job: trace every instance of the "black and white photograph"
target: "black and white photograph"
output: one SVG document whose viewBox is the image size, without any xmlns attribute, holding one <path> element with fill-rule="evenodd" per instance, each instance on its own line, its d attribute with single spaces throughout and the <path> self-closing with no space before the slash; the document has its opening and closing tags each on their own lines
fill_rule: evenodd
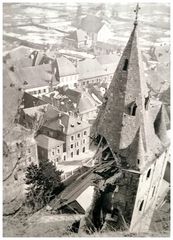
<svg viewBox="0 0 173 240">
<path fill-rule="evenodd" d="M 171 182 L 170 178 L 171 166 L 170 90 L 171 20 L 171 1 L 103 1 L 99 0 L 75 1 L 60 0 L 56 1 L 29 1 L 2 2 L 2 65 L 2 182 L 2 237 L 47 237 L 92 237 L 103 238 L 112 237 L 116 238 L 125 237 L 170 237 L 171 219 Z"/>
</svg>

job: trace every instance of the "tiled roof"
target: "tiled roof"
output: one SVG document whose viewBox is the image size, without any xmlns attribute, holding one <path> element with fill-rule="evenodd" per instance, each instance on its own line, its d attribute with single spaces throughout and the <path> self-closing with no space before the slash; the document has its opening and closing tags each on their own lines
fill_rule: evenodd
<svg viewBox="0 0 173 240">
<path fill-rule="evenodd" d="M 44 65 L 39 65 L 31 67 L 21 68 L 16 68 L 15 71 L 18 76 L 19 80 L 23 86 L 24 89 L 26 89 L 40 87 L 49 86 L 53 76 L 52 72 L 52 68 L 51 64 L 42 64 Z M 55 79 L 54 77 L 53 80 L 53 84 L 56 84 L 56 82 L 58 83 Z M 28 84 L 24 84 L 25 81 Z"/>
<path fill-rule="evenodd" d="M 79 113 L 82 113 L 90 111 L 95 109 L 96 111 L 98 104 L 92 97 L 89 93 L 85 92 L 83 92 L 78 105 Z"/>
<path fill-rule="evenodd" d="M 109 73 L 114 73 L 118 64 L 119 60 L 120 60 L 120 56 L 116 54 L 111 54 L 107 55 L 100 55 L 96 57 L 96 58 L 101 65 L 103 66 L 104 70 L 106 70 L 108 74 Z"/>
<path fill-rule="evenodd" d="M 92 33 L 98 33 L 100 29 L 101 29 L 104 24 L 100 18 L 93 15 L 87 15 L 86 17 L 82 18 L 80 26 L 81 29 L 87 32 Z"/>
<path fill-rule="evenodd" d="M 29 57 L 30 53 L 34 50 L 30 48 L 25 46 L 20 46 L 18 47 L 14 49 L 13 49 L 9 52 L 8 53 L 5 57 L 5 58 L 10 59 L 16 61 L 20 60 L 25 57 L 25 58 Z"/>
<path fill-rule="evenodd" d="M 58 67 L 59 76 L 61 77 L 66 76 L 75 75 L 77 74 L 77 70 L 73 63 L 69 60 L 66 58 L 62 56 L 61 57 L 57 57 L 56 60 Z"/>
<path fill-rule="evenodd" d="M 24 108 L 28 108 L 32 107 L 46 104 L 47 103 L 43 100 L 39 98 L 37 98 L 26 92 L 24 92 L 23 99 Z"/>
<path fill-rule="evenodd" d="M 50 105 L 49 104 L 48 109 L 44 116 L 45 120 L 44 126 L 51 129 L 56 130 L 62 131 L 63 126 L 64 128 L 64 134 L 72 134 L 86 128 L 90 127 L 90 125 L 88 122 L 82 121 L 81 122 L 80 118 L 74 116 L 73 114 L 71 115 L 59 111 Z M 61 120 L 61 124 L 60 122 L 59 120 Z"/>
<path fill-rule="evenodd" d="M 86 59 L 82 61 L 79 61 L 78 64 L 78 68 L 79 76 L 79 80 L 90 78 L 97 77 L 108 74 L 104 71 L 103 67 L 101 65 L 97 60 L 98 59 Z"/>
<path fill-rule="evenodd" d="M 104 65 L 111 64 L 117 65 L 118 61 L 119 63 L 120 57 L 118 54 L 110 54 L 108 55 L 104 54 L 106 55 L 100 55 L 96 57 L 96 58 L 100 64 Z"/>
<path fill-rule="evenodd" d="M 42 134 L 41 134 L 39 135 L 35 138 L 37 142 L 37 145 L 41 147 L 46 149 L 50 149 L 55 147 L 60 146 L 65 142 L 58 140 L 55 139 Z"/>
<path fill-rule="evenodd" d="M 42 115 L 46 112 L 48 105 L 49 104 L 43 104 L 45 105 L 36 106 L 28 108 L 23 109 L 24 113 L 32 117 L 36 116 L 34 115 L 36 114 L 41 116 Z"/>
</svg>

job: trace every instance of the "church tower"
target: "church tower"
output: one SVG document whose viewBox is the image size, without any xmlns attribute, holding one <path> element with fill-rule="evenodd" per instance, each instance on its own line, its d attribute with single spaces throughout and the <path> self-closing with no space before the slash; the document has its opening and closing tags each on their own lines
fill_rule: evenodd
<svg viewBox="0 0 173 240">
<path fill-rule="evenodd" d="M 116 169 L 114 176 L 119 173 L 113 184 L 115 190 L 112 194 L 114 208 L 117 208 L 121 213 L 123 220 L 126 224 L 131 232 L 140 233 L 148 231 L 156 204 L 158 193 L 165 170 L 168 158 L 169 141 L 167 137 L 164 115 L 164 107 L 160 101 L 150 97 L 143 75 L 142 64 L 138 42 L 138 15 L 139 7 L 137 4 L 136 11 L 136 17 L 133 29 L 129 39 L 120 60 L 111 83 L 104 97 L 104 101 L 94 125 L 95 138 L 98 144 L 97 154 L 99 163 L 103 166 L 113 161 Z M 97 173 L 103 176 L 103 170 L 101 174 L 98 169 Z"/>
</svg>

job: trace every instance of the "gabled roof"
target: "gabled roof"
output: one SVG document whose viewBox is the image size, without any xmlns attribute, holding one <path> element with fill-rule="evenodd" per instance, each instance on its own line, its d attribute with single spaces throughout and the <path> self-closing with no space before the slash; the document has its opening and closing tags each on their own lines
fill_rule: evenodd
<svg viewBox="0 0 173 240">
<path fill-rule="evenodd" d="M 36 106 L 38 106 L 46 104 L 47 103 L 43 100 L 39 98 L 35 97 L 30 94 L 26 92 L 24 92 L 23 99 L 24 108 L 28 108 Z"/>
<path fill-rule="evenodd" d="M 49 86 L 52 79 L 53 79 L 53 84 L 58 83 L 53 76 L 52 71 L 52 65 L 50 64 L 42 64 L 44 65 L 39 65 L 30 67 L 22 68 L 16 68 L 15 71 L 21 84 L 23 84 L 23 88 L 26 89 L 34 88 L 39 87 Z M 25 83 L 27 84 L 24 84 Z"/>
<path fill-rule="evenodd" d="M 43 104 L 45 105 L 36 106 L 28 108 L 23 109 L 24 113 L 32 117 L 36 116 L 36 113 L 39 118 L 39 116 L 43 116 L 47 109 L 48 105 L 49 104 Z"/>
<path fill-rule="evenodd" d="M 96 16 L 92 15 L 87 15 L 86 17 L 82 18 L 80 26 L 81 29 L 89 33 L 98 33 L 101 28 L 103 27 L 104 23 L 103 24 L 102 19 Z"/>
<path fill-rule="evenodd" d="M 75 75 L 77 74 L 77 70 L 73 63 L 69 60 L 66 58 L 62 56 L 61 57 L 57 57 L 56 60 L 58 68 L 59 76 L 62 77 L 66 76 Z"/>
<path fill-rule="evenodd" d="M 26 58 L 28 58 L 30 54 L 33 50 L 34 49 L 24 46 L 23 47 L 22 45 L 18 47 L 13 49 L 7 53 L 4 57 L 6 58 L 4 59 L 10 59 L 14 61 L 17 61 L 25 57 Z"/>
<path fill-rule="evenodd" d="M 103 67 L 101 65 L 97 60 L 98 59 L 86 59 L 82 61 L 79 61 L 78 64 L 78 68 L 79 76 L 79 80 L 81 80 L 94 77 L 105 75 L 107 74 L 106 71 L 104 71 Z"/>
<path fill-rule="evenodd" d="M 83 92 L 78 105 L 79 113 L 90 112 L 88 111 L 96 110 L 98 105 L 99 105 L 88 92 Z"/>
<path fill-rule="evenodd" d="M 35 138 L 37 142 L 37 145 L 45 149 L 50 149 L 54 148 L 58 146 L 60 146 L 65 142 L 58 140 L 55 139 L 42 134 L 40 134 Z"/>
<path fill-rule="evenodd" d="M 74 31 L 70 33 L 70 34 L 66 36 L 66 38 L 79 42 L 84 42 L 87 38 L 87 36 L 86 31 L 85 33 L 82 29 L 78 29 Z"/>
<path fill-rule="evenodd" d="M 73 114 L 70 114 L 72 115 L 60 111 L 56 109 L 50 105 L 48 105 L 48 107 L 47 111 L 44 115 L 44 126 L 53 130 L 60 131 L 67 135 L 72 134 L 76 132 L 80 131 L 89 127 L 90 127 L 90 124 L 86 121 L 81 121 L 81 119 Z"/>
<path fill-rule="evenodd" d="M 106 70 L 107 73 L 114 73 L 118 64 L 119 60 L 120 60 L 120 56 L 116 54 L 110 54 L 108 55 L 100 55 L 96 57 L 96 58 L 101 65 L 103 66 L 104 70 Z"/>
</svg>

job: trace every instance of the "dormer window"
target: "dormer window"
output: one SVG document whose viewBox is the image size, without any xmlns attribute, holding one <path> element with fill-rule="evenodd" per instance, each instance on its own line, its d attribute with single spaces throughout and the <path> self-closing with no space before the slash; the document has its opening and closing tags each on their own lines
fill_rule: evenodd
<svg viewBox="0 0 173 240">
<path fill-rule="evenodd" d="M 74 124 L 71 124 L 71 127 L 74 127 Z"/>
<path fill-rule="evenodd" d="M 137 105 L 136 102 L 132 102 L 132 103 L 129 107 L 130 114 L 131 116 L 135 116 L 136 114 Z"/>
<path fill-rule="evenodd" d="M 128 67 L 128 59 L 125 59 L 124 66 L 123 67 L 123 71 L 127 71 Z"/>
<path fill-rule="evenodd" d="M 82 123 L 78 121 L 77 124 L 80 125 Z"/>
</svg>

